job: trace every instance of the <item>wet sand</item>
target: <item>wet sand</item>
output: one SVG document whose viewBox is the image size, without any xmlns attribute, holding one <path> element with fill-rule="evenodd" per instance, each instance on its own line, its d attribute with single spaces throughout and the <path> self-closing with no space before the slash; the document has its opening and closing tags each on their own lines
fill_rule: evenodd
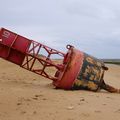
<svg viewBox="0 0 120 120">
<path fill-rule="evenodd" d="M 18 66 L 0 59 L 0 120 L 119 120 L 120 118 L 120 94 L 110 93 L 107 92 L 103 90 L 99 92 L 93 92 L 81 90 L 75 91 L 57 90 L 51 85 L 51 81 L 42 77 L 38 75 L 23 69 Z M 106 65 L 109 67 L 109 71 L 105 73 L 105 81 L 111 85 L 115 87 L 120 88 L 120 66 L 116 65 Z"/>
</svg>

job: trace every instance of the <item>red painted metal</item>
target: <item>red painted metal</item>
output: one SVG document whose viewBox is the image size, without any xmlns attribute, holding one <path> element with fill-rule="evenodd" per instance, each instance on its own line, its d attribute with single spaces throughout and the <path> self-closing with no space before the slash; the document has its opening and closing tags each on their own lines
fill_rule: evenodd
<svg viewBox="0 0 120 120">
<path fill-rule="evenodd" d="M 65 54 L 61 52 L 51 48 L 47 46 L 37 42 L 33 41 L 32 40 L 31 45 L 29 49 L 26 53 L 26 54 L 23 64 L 20 66 L 35 73 L 43 76 L 49 79 L 53 80 L 57 80 L 57 79 L 54 75 L 52 76 L 47 73 L 46 70 L 46 69 L 50 68 L 48 69 L 52 68 L 56 69 L 55 72 L 55 74 L 57 70 L 63 69 L 64 64 L 63 66 L 62 62 L 60 65 L 54 62 L 55 61 L 51 59 L 51 55 L 56 55 L 56 54 L 64 58 L 65 56 Z M 44 49 L 42 50 L 46 51 L 47 55 L 46 56 L 40 53 L 42 52 L 39 50 Z M 37 69 L 36 66 L 34 66 L 35 62 L 38 62 L 40 66 L 37 66 Z"/>
<path fill-rule="evenodd" d="M 80 70 L 82 66 L 84 54 L 80 51 L 76 49 L 72 46 L 68 45 L 67 46 L 68 51 L 67 54 L 64 53 L 54 49 L 42 44 L 32 40 L 30 40 L 17 34 L 10 31 L 6 29 L 2 28 L 0 31 L 0 40 L 1 38 L 0 45 L 0 57 L 1 57 L 9 61 L 21 66 L 23 68 L 33 72 L 49 79 L 53 80 L 53 83 L 56 87 L 66 89 L 71 89 L 74 82 L 79 73 Z M 60 63 L 58 64 L 55 60 L 50 57 L 53 55 L 57 55 L 62 57 L 62 59 Z M 52 75 L 46 70 L 49 69 L 54 69 L 54 74 Z M 43 50 L 43 54 L 42 52 Z"/>
<path fill-rule="evenodd" d="M 57 71 L 56 75 L 58 79 L 57 81 L 53 81 L 53 83 L 56 87 L 66 89 L 71 89 L 73 85 L 75 80 L 76 80 L 80 70 L 81 70 L 82 64 L 83 64 L 84 56 L 83 52 L 80 51 L 71 46 L 70 47 L 68 53 L 66 57 L 66 63 L 64 68 L 61 72 L 61 70 Z"/>
<path fill-rule="evenodd" d="M 83 88 L 89 90 L 96 91 L 100 89 L 104 89 L 110 92 L 115 92 L 120 93 L 120 89 L 116 89 L 106 84 L 105 83 L 103 79 L 104 73 L 106 69 L 106 68 L 103 62 L 95 58 L 76 49 L 73 46 L 67 45 L 68 52 L 66 54 L 42 44 L 32 40 L 30 40 L 24 37 L 3 28 L 1 28 L 0 31 L 0 57 L 4 59 L 14 63 L 25 69 L 33 72 L 49 79 L 53 81 L 53 83 L 57 88 L 68 89 L 79 89 Z M 53 54 L 55 56 L 61 57 L 61 59 L 59 63 L 52 58 Z M 51 73 L 49 72 L 52 71 Z M 54 70 L 54 75 L 53 73 Z"/>
<path fill-rule="evenodd" d="M 53 68 L 55 73 L 54 73 L 55 75 L 56 71 L 61 70 L 63 69 L 64 65 L 62 61 L 59 64 L 54 62 L 54 61 L 52 58 L 53 55 L 57 55 L 62 57 L 62 59 L 64 59 L 66 55 L 66 54 L 57 50 L 51 48 L 47 46 L 32 40 L 30 40 L 17 34 L 10 31 L 6 29 L 2 28 L 1 27 L 0 34 L 0 57 L 21 66 L 21 67 L 26 69 L 35 73 L 43 76 L 49 79 L 53 80 L 57 80 L 57 79 L 54 75 L 48 74 L 47 69 L 52 68 Z"/>
<path fill-rule="evenodd" d="M 26 38 L 16 34 L 10 31 L 3 28 L 1 28 L 0 33 L 0 57 L 1 57 L 16 64 L 21 65 L 24 59 L 26 51 L 28 50 L 31 43 L 31 41 Z"/>
</svg>

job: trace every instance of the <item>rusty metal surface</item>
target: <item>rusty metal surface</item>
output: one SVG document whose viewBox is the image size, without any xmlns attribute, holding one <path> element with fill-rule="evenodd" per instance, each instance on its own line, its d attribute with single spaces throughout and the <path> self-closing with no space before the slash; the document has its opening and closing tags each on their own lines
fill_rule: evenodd
<svg viewBox="0 0 120 120">
<path fill-rule="evenodd" d="M 97 91 L 100 87 L 100 85 L 103 79 L 103 76 L 102 75 L 104 71 L 102 66 L 104 66 L 104 63 L 96 58 L 85 53 L 84 54 L 84 58 L 83 62 L 82 69 L 80 69 L 79 74 L 77 77 L 77 78 L 74 83 L 73 88 L 74 89 L 84 89 L 88 90 Z"/>
</svg>

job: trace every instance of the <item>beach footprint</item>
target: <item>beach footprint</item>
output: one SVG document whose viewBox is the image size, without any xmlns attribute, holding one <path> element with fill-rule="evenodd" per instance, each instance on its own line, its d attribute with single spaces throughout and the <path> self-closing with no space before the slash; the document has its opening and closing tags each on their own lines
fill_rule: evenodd
<svg viewBox="0 0 120 120">
<path fill-rule="evenodd" d="M 82 113 L 81 116 L 86 117 L 90 117 L 90 114 L 88 113 Z"/>
<path fill-rule="evenodd" d="M 98 113 L 103 113 L 99 110 L 96 110 L 93 112 Z"/>
</svg>

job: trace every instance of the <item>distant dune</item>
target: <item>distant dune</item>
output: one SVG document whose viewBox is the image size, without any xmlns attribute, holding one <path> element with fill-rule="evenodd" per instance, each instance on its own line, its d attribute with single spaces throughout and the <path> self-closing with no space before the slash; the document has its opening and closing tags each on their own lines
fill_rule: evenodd
<svg viewBox="0 0 120 120">
<path fill-rule="evenodd" d="M 120 64 L 120 59 L 100 59 L 102 60 L 106 63 L 113 64 Z"/>
</svg>

